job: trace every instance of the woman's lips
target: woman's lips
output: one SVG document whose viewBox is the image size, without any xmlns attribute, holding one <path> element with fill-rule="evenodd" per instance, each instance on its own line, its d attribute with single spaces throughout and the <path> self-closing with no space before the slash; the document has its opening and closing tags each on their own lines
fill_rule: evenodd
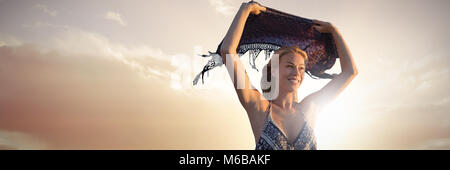
<svg viewBox="0 0 450 170">
<path fill-rule="evenodd" d="M 297 84 L 301 82 L 299 81 L 301 80 L 293 78 L 289 78 L 288 81 L 292 82 L 293 84 Z"/>
</svg>

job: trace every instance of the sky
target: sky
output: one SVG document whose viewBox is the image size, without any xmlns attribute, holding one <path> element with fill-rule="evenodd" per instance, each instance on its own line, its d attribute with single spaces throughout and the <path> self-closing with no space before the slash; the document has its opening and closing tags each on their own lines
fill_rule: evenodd
<svg viewBox="0 0 450 170">
<path fill-rule="evenodd" d="M 78 1 L 58 0 L 0 0 L 0 149 L 245 149 L 254 149 L 255 144 L 248 118 L 239 101 L 224 67 L 217 68 L 209 72 L 204 84 L 192 86 L 192 80 L 208 60 L 199 56 L 215 49 L 226 33 L 238 8 L 243 1 L 235 0 L 163 0 L 159 1 L 129 0 L 125 1 L 113 0 Z M 316 0 L 312 1 L 298 0 L 259 0 L 262 5 L 303 17 L 331 22 L 341 33 L 353 55 L 359 74 L 335 101 L 320 114 L 315 129 L 319 149 L 450 149 L 450 71 L 450 1 L 444 0 Z M 315 80 L 307 77 L 298 91 L 300 100 L 324 86 L 330 80 Z M 260 74 L 245 64 L 254 85 L 258 87 Z M 338 61 L 329 73 L 340 73 Z M 241 61 L 249 63 L 245 54 Z M 260 56 L 259 64 L 265 62 Z"/>
</svg>

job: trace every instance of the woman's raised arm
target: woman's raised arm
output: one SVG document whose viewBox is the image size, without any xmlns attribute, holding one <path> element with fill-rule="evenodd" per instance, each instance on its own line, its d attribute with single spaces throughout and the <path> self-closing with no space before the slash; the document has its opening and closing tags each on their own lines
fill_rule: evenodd
<svg viewBox="0 0 450 170">
<path fill-rule="evenodd" d="M 247 19 L 250 14 L 254 14 L 258 15 L 259 13 L 263 12 L 267 9 L 257 3 L 251 2 L 249 3 L 242 3 L 223 41 L 220 51 L 220 55 L 222 56 L 223 62 L 226 66 L 237 93 L 240 101 L 244 108 L 248 111 L 248 109 L 263 108 L 259 106 L 261 106 L 261 102 L 257 102 L 262 99 L 262 95 L 252 86 L 249 80 L 248 76 L 242 63 L 239 57 L 236 53 L 237 48 L 243 32 L 245 24 Z"/>
<path fill-rule="evenodd" d="M 306 97 L 305 99 L 317 105 L 321 108 L 328 104 L 336 98 L 348 85 L 354 78 L 358 73 L 356 66 L 350 51 L 340 33 L 333 25 L 327 22 L 319 21 L 314 19 L 315 26 L 313 27 L 320 32 L 325 33 L 331 33 L 335 42 L 338 54 L 341 67 L 341 73 L 336 76 L 327 84 L 320 90 Z"/>
<path fill-rule="evenodd" d="M 269 103 L 262 95 L 259 91 L 254 88 L 250 83 L 249 78 L 239 57 L 236 53 L 236 50 L 241 38 L 246 21 L 248 17 L 251 13 L 258 14 L 266 10 L 267 9 L 256 3 L 243 3 L 240 8 L 235 17 L 222 43 L 220 54 L 231 78 L 238 97 L 241 104 L 247 112 L 255 139 L 258 140 L 262 129 L 263 128 Z"/>
</svg>

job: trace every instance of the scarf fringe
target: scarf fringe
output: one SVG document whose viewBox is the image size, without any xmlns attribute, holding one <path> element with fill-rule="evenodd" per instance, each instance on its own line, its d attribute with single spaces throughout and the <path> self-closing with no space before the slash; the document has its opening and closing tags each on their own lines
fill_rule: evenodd
<svg viewBox="0 0 450 170">
<path fill-rule="evenodd" d="M 260 52 L 265 51 L 265 60 L 267 61 L 273 53 L 275 51 L 279 49 L 280 47 L 276 45 L 271 44 L 257 43 L 252 44 L 244 44 L 239 47 L 237 53 L 239 57 L 240 57 L 249 51 L 249 65 L 254 69 L 259 72 L 259 70 L 256 65 L 256 60 L 260 53 Z M 201 72 L 196 75 L 193 81 L 193 85 L 196 85 L 201 77 L 202 81 L 202 84 L 204 84 L 204 75 L 206 72 L 209 77 L 209 71 L 219 66 L 223 65 L 222 56 L 217 52 L 212 52 L 208 51 L 209 54 L 203 54 L 199 56 L 206 58 L 207 57 L 212 57 L 203 68 Z M 316 79 L 322 78 L 327 79 L 332 79 L 338 74 L 333 74 L 331 75 L 327 73 L 321 72 L 322 73 L 314 72 L 309 71 L 311 70 L 306 70 L 306 72 L 311 78 Z"/>
</svg>

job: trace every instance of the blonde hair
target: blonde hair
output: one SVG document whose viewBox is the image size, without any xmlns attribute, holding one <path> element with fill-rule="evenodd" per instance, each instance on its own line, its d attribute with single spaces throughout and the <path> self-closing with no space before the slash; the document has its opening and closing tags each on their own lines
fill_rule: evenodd
<svg viewBox="0 0 450 170">
<path fill-rule="evenodd" d="M 286 47 L 282 47 L 275 51 L 275 54 L 278 54 L 281 60 L 281 57 L 287 54 L 299 54 L 304 57 L 305 62 L 305 64 L 308 59 L 307 53 L 301 49 L 297 46 L 284 46 Z"/>
<path fill-rule="evenodd" d="M 271 73 L 271 65 L 272 59 L 269 60 L 269 61 L 264 67 L 262 71 L 262 75 L 260 83 L 263 94 L 264 95 L 265 95 L 275 89 L 274 83 L 270 83 L 274 78 Z M 304 58 L 305 66 L 308 59 L 307 53 L 298 47 L 296 46 L 285 46 L 276 50 L 274 54 L 278 54 L 279 60 L 277 61 L 281 61 L 281 57 L 288 54 L 297 54 L 301 55 Z"/>
</svg>

